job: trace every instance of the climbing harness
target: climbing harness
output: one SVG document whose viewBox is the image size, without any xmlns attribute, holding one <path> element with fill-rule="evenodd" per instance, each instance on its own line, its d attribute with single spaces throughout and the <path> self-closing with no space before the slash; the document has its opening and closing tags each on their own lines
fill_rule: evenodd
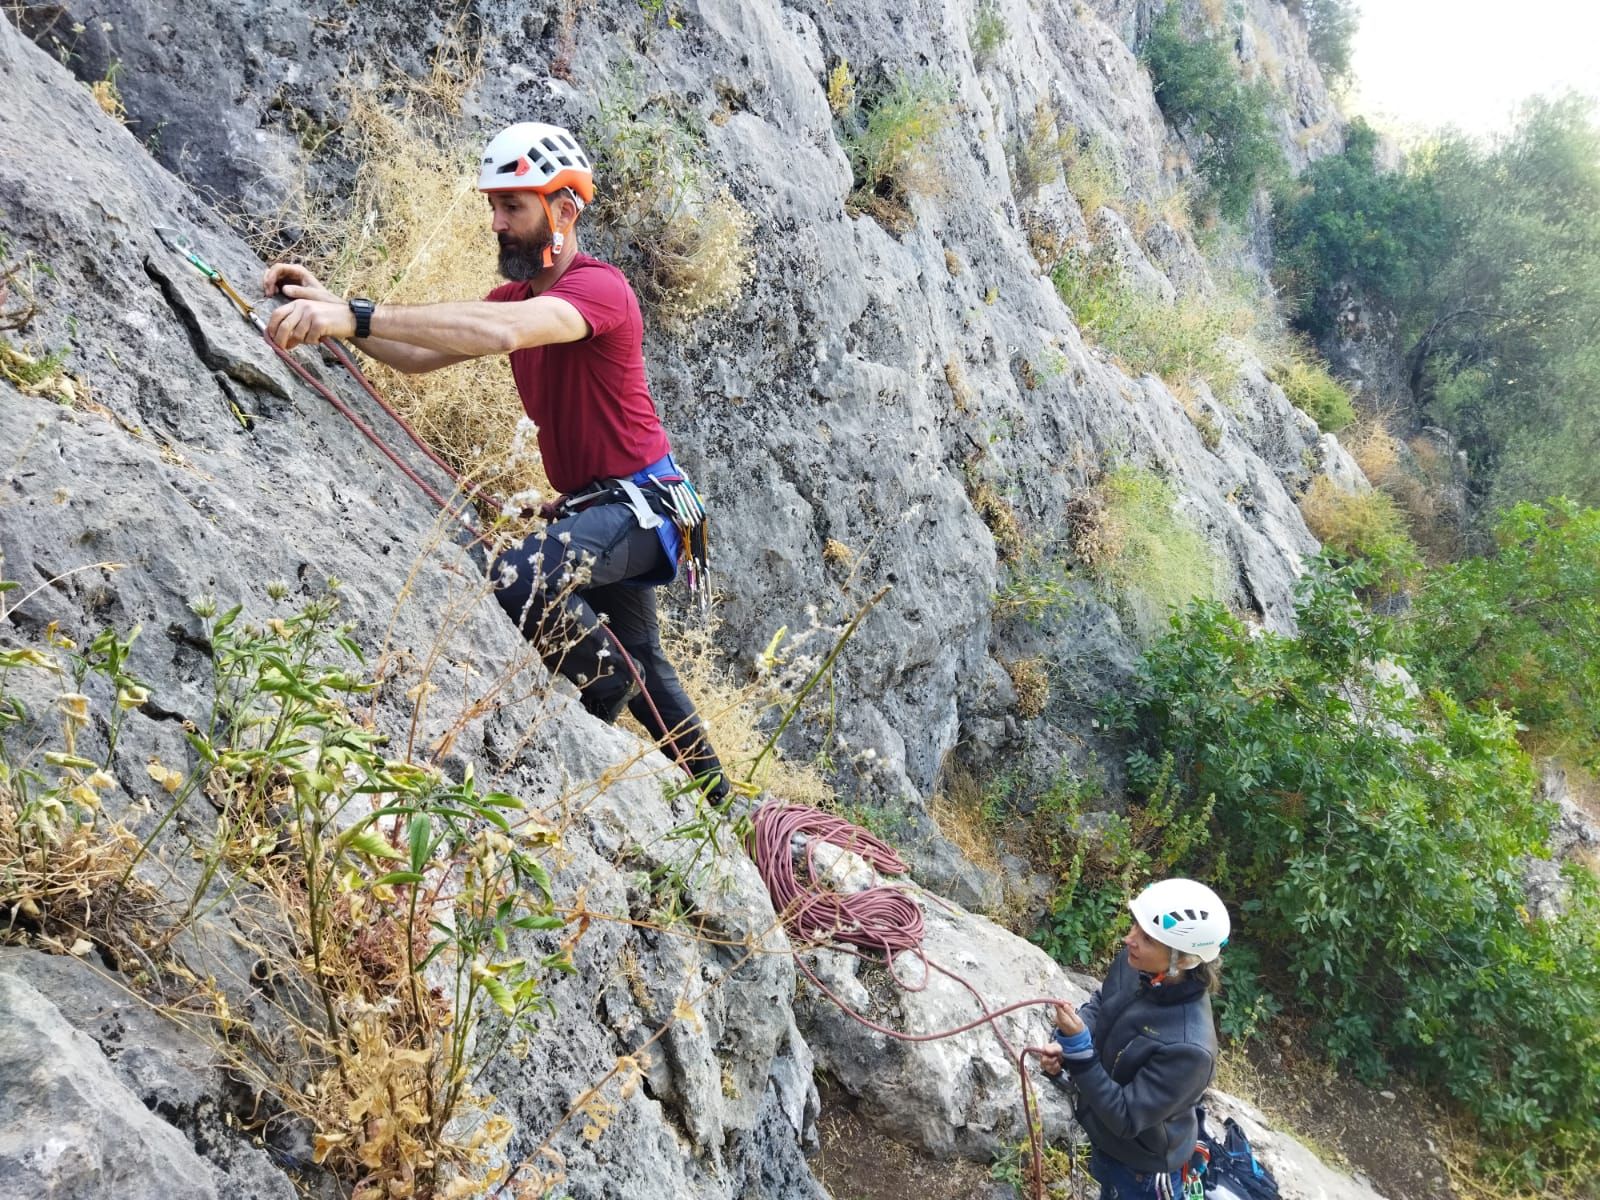
<svg viewBox="0 0 1600 1200">
<path fill-rule="evenodd" d="M 563 514 L 577 512 L 598 504 L 627 503 L 642 530 L 655 530 L 669 520 L 677 536 L 677 548 L 669 552 L 674 559 L 673 574 L 681 564 L 690 593 L 698 597 L 703 615 L 709 615 L 710 597 L 708 515 L 697 490 L 686 475 L 677 470 L 670 456 L 631 477 L 600 480 L 583 491 L 562 497 L 558 507 Z M 662 464 L 673 466 L 668 471 Z"/>
</svg>

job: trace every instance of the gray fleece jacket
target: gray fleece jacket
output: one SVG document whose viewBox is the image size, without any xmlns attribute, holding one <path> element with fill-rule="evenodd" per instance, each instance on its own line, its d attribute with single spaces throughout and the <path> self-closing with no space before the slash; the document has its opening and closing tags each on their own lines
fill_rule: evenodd
<svg viewBox="0 0 1600 1200">
<path fill-rule="evenodd" d="M 1099 991 L 1079 1011 L 1094 1041 L 1093 1058 L 1065 1061 L 1066 1070 L 1052 1079 L 1060 1088 L 1077 1090 L 1076 1115 L 1094 1147 L 1136 1171 L 1174 1171 L 1192 1156 L 1198 1131 L 1195 1107 L 1214 1075 L 1217 1043 L 1209 996 L 1200 980 L 1186 977 L 1171 985 L 1156 985 L 1128 964 L 1125 949 L 1115 959 Z"/>
</svg>

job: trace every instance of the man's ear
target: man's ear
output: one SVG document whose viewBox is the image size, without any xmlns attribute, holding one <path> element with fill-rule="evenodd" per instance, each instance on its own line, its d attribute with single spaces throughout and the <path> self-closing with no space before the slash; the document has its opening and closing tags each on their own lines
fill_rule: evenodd
<svg viewBox="0 0 1600 1200">
<path fill-rule="evenodd" d="M 564 189 L 558 196 L 553 206 L 558 225 L 563 228 L 571 226 L 576 220 L 580 212 L 579 208 L 570 191 Z"/>
</svg>

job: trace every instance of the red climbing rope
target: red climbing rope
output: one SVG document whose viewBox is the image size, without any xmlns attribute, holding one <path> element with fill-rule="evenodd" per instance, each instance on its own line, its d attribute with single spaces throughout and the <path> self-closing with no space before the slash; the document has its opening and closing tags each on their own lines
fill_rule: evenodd
<svg viewBox="0 0 1600 1200">
<path fill-rule="evenodd" d="M 927 957 L 922 946 L 925 929 L 921 908 L 902 889 L 881 885 L 847 893 L 825 886 L 828 871 L 818 872 L 815 853 L 820 845 L 832 845 L 856 854 L 882 876 L 908 874 L 908 866 L 893 849 L 872 834 L 836 816 L 809 808 L 769 803 L 756 812 L 746 846 L 795 945 L 794 962 L 816 988 L 851 1018 L 873 1031 L 904 1042 L 917 1043 L 949 1038 L 988 1023 L 1019 1072 L 1025 1121 L 1029 1134 L 1034 1200 L 1043 1200 L 1044 1190 L 1041 1135 L 1026 1070 L 1027 1055 L 1042 1056 L 1045 1047 L 1016 1048 L 1001 1029 L 997 1018 L 1012 1012 L 1041 1005 L 1053 1007 L 1059 1002 L 1052 998 L 1026 999 L 992 1010 L 971 982 Z M 802 950 L 840 944 L 859 949 L 843 951 L 866 959 L 865 950 L 882 954 L 886 968 L 901 986 L 913 991 L 924 988 L 933 970 L 957 982 L 971 994 L 983 1015 L 959 1026 L 925 1034 L 907 1034 L 874 1021 L 854 1009 L 822 981 L 802 957 Z M 895 972 L 895 958 L 910 951 L 925 965 L 922 983 L 909 986 Z M 804 879 L 796 866 L 795 839 L 804 838 Z"/>
</svg>

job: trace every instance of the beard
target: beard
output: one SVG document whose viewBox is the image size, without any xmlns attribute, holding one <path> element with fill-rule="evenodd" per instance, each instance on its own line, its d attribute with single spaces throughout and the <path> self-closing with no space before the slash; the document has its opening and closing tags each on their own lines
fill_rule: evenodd
<svg viewBox="0 0 1600 1200">
<path fill-rule="evenodd" d="M 551 243 L 549 236 L 519 239 L 501 233 L 499 239 L 498 269 L 503 278 L 512 281 L 528 281 L 544 270 L 543 252 Z"/>
</svg>

